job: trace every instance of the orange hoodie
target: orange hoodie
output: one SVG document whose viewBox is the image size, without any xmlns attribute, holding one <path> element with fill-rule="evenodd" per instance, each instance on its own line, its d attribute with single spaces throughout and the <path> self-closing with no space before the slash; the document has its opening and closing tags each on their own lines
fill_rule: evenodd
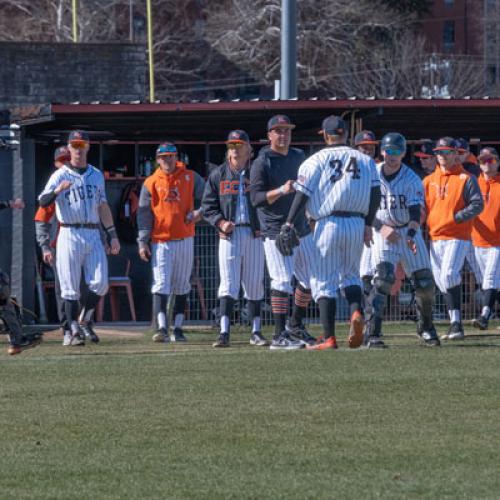
<svg viewBox="0 0 500 500">
<path fill-rule="evenodd" d="M 151 197 L 151 208 L 154 218 L 153 227 L 151 233 L 151 241 L 155 243 L 192 237 L 195 233 L 195 224 L 185 222 L 186 215 L 194 209 L 194 172 L 178 166 L 172 174 L 166 174 L 159 168 L 145 180 L 144 185 Z"/>
<path fill-rule="evenodd" d="M 487 181 L 482 173 L 478 180 L 481 192 L 483 196 L 484 204 L 484 211 L 476 217 L 473 222 L 472 237 L 473 246 L 484 247 L 500 247 L 500 173 Z"/>
<path fill-rule="evenodd" d="M 465 185 L 470 176 L 460 164 L 458 164 L 450 170 L 445 170 L 438 165 L 432 174 L 428 176 L 423 180 L 427 215 L 427 225 L 429 229 L 429 235 L 432 240 L 446 240 L 450 239 L 465 240 L 470 240 L 472 225 L 472 219 L 459 224 L 455 220 L 455 214 L 465 208 L 464 191 Z"/>
</svg>

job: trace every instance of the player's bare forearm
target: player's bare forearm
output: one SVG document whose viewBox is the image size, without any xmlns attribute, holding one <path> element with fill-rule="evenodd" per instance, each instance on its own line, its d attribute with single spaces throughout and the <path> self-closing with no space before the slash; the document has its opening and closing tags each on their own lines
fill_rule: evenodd
<svg viewBox="0 0 500 500">
<path fill-rule="evenodd" d="M 280 198 L 285 195 L 295 192 L 293 185 L 294 181 L 289 179 L 285 184 L 275 189 L 271 190 L 266 193 L 266 199 L 268 204 L 271 205 Z"/>
<path fill-rule="evenodd" d="M 111 210 L 108 203 L 107 202 L 103 203 L 99 206 L 99 214 L 101 222 L 105 229 L 106 229 L 111 226 L 114 226 L 114 223 L 112 215 Z"/>
</svg>

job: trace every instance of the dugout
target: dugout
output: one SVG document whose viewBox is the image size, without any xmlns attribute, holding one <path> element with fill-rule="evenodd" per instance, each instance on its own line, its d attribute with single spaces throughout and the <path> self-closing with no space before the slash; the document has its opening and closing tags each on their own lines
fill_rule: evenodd
<svg viewBox="0 0 500 500">
<path fill-rule="evenodd" d="M 53 150 L 65 139 L 69 131 L 76 128 L 87 130 L 91 138 L 90 162 L 105 171 L 109 201 L 116 218 L 123 189 L 129 183 L 142 180 L 159 142 L 169 139 L 178 145 L 183 158 L 189 162 L 189 167 L 206 177 L 211 165 L 222 163 L 225 148 L 224 143 L 228 131 L 241 127 L 250 134 L 255 151 L 266 143 L 266 122 L 274 114 L 287 113 L 296 125 L 292 143 L 310 153 L 321 147 L 322 143 L 317 133 L 323 118 L 331 114 L 343 115 L 350 123 L 352 135 L 365 128 L 374 131 L 379 137 L 390 131 L 400 131 L 410 140 L 410 148 L 422 138 L 435 138 L 446 135 L 470 138 L 473 150 L 484 144 L 500 144 L 500 99 L 484 97 L 476 99 L 391 99 L 357 98 L 320 100 L 316 99 L 279 101 L 273 100 L 189 102 L 177 103 L 150 103 L 134 102 L 56 104 L 11 110 L 11 122 L 19 124 L 20 154 L 13 150 L 0 150 L 0 165 L 2 169 L 4 192 L 12 192 L 8 185 L 14 186 L 13 194 L 25 198 L 27 206 L 11 240 L 2 236 L 2 266 L 8 269 L 11 251 L 14 288 L 26 307 L 35 309 L 35 244 L 32 218 L 36 207 L 35 194 L 40 192 L 52 169 Z M 204 288 L 206 313 L 216 306 L 217 258 L 209 253 L 216 247 L 216 238 L 209 228 L 200 227 L 202 246 L 197 260 L 199 281 L 195 286 Z M 125 243 L 122 253 L 132 260 L 131 270 L 138 320 L 149 320 L 149 266 L 138 260 L 134 243 Z M 10 215 L 4 211 L 0 216 L 2 234 L 11 230 Z M 197 302 L 192 319 L 203 319 L 196 289 L 191 300 Z M 126 308 L 122 308 L 122 318 L 127 318 Z"/>
</svg>

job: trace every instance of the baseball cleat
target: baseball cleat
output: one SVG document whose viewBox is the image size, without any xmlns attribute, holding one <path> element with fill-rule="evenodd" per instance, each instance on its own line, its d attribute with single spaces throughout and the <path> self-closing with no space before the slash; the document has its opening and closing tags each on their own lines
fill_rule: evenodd
<svg viewBox="0 0 500 500">
<path fill-rule="evenodd" d="M 441 340 L 463 340 L 464 338 L 464 333 L 463 328 L 461 323 L 457 322 L 453 322 L 450 326 L 447 334 L 441 337 Z"/>
<path fill-rule="evenodd" d="M 98 336 L 95 332 L 92 327 L 92 323 L 88 322 L 88 323 L 84 325 L 80 325 L 80 328 L 86 339 L 90 340 L 93 343 L 99 343 L 99 339 L 100 340 Z"/>
<path fill-rule="evenodd" d="M 180 328 L 174 328 L 173 332 L 170 337 L 170 340 L 173 342 L 187 342 L 187 340 L 183 333 L 183 330 Z"/>
<path fill-rule="evenodd" d="M 316 338 L 309 334 L 306 328 L 302 323 L 296 326 L 291 326 L 288 321 L 285 327 L 286 331 L 290 336 L 293 339 L 300 341 L 305 345 L 314 345 L 316 342 Z"/>
<path fill-rule="evenodd" d="M 62 345 L 65 346 L 70 346 L 71 344 L 71 340 L 72 336 L 70 331 L 64 331 L 64 333 Z"/>
<path fill-rule="evenodd" d="M 312 350 L 316 351 L 321 350 L 336 349 L 338 348 L 335 336 L 332 336 L 320 342 L 319 342 L 314 345 L 310 345 L 306 346 L 307 351 L 308 350 Z"/>
<path fill-rule="evenodd" d="M 220 332 L 218 339 L 211 345 L 215 348 L 223 348 L 230 347 L 229 337 L 229 333 L 226 333 Z"/>
<path fill-rule="evenodd" d="M 263 336 L 261 332 L 253 332 L 250 339 L 250 345 L 259 346 L 267 346 L 269 345 L 269 341 Z"/>
<path fill-rule="evenodd" d="M 350 328 L 348 340 L 348 344 L 350 348 L 356 348 L 360 347 L 363 343 L 364 339 L 364 333 L 363 335 L 364 327 L 364 320 L 363 316 L 360 311 L 354 311 L 351 317 L 350 324 Z"/>
<path fill-rule="evenodd" d="M 381 336 L 375 335 L 371 335 L 373 336 L 369 336 L 365 342 L 365 344 L 368 348 L 372 349 L 387 348 L 387 346 L 380 337 Z"/>
<path fill-rule="evenodd" d="M 33 348 L 40 344 L 43 338 L 39 337 L 28 337 L 22 336 L 20 344 L 13 344 L 9 345 L 7 351 L 9 355 L 16 355 L 27 349 Z"/>
<path fill-rule="evenodd" d="M 440 343 L 441 344 L 436 331 L 434 328 L 431 329 L 427 331 L 423 331 L 419 336 L 424 341 L 425 345 L 430 346 L 440 346 Z"/>
<path fill-rule="evenodd" d="M 85 339 L 83 335 L 79 332 L 76 333 L 71 335 L 70 346 L 84 346 L 85 344 Z"/>
<path fill-rule="evenodd" d="M 488 328 L 488 318 L 487 318 L 484 316 L 478 316 L 477 318 L 473 320 L 473 326 L 481 330 L 487 330 Z"/>
<path fill-rule="evenodd" d="M 167 328 L 161 328 L 153 335 L 152 339 L 154 342 L 163 343 L 168 343 L 170 340 L 168 333 L 166 329 Z"/>
<path fill-rule="evenodd" d="M 292 339 L 286 331 L 283 331 L 278 338 L 273 338 L 270 347 L 271 350 L 297 350 L 305 347 L 305 344 L 301 341 Z"/>
</svg>

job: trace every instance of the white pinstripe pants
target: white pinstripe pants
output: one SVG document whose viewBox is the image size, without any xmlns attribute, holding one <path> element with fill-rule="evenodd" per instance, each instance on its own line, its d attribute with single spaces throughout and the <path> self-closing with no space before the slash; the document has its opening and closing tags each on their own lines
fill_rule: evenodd
<svg viewBox="0 0 500 500">
<path fill-rule="evenodd" d="M 414 255 L 407 245 L 406 238 L 407 228 L 402 228 L 398 230 L 401 237 L 396 243 L 391 243 L 378 232 L 373 233 L 374 242 L 372 250 L 373 260 L 374 267 L 381 262 L 388 262 L 393 264 L 395 268 L 400 261 L 408 277 L 414 272 L 421 269 L 430 269 L 431 266 L 429 254 L 420 230 L 417 231 L 414 239 L 418 252 Z"/>
<path fill-rule="evenodd" d="M 193 264 L 194 254 L 194 239 L 192 237 L 181 240 L 162 242 L 152 244 L 152 262 L 153 276 L 152 293 L 168 295 L 171 293 L 178 295 L 183 295 L 188 293 L 191 289 L 190 280 Z"/>
<path fill-rule="evenodd" d="M 431 264 L 432 270 L 436 284 L 443 294 L 449 289 L 461 284 L 461 271 L 464 265 L 465 258 L 469 248 L 470 241 L 460 240 L 436 240 L 431 241 L 430 254 Z"/>
<path fill-rule="evenodd" d="M 339 287 L 343 289 L 354 285 L 361 286 L 360 272 L 360 264 L 364 238 L 364 220 L 360 217 L 339 217 L 331 216 L 317 220 L 314 235 L 314 240 L 316 251 L 316 257 L 313 262 L 311 284 L 312 293 L 315 301 L 322 297 L 335 298 Z"/>
<path fill-rule="evenodd" d="M 475 257 L 478 270 L 478 275 L 476 275 L 481 284 L 482 290 L 495 289 L 500 289 L 500 247 L 474 247 Z"/>
<path fill-rule="evenodd" d="M 274 239 L 265 238 L 264 243 L 265 258 L 267 267 L 271 280 L 271 289 L 291 294 L 294 292 L 291 283 L 294 275 L 302 287 L 309 289 L 311 285 L 311 270 L 314 259 L 315 249 L 312 234 L 308 235 L 300 239 L 300 245 L 295 248 L 292 256 L 283 256 L 278 250 Z"/>
<path fill-rule="evenodd" d="M 90 291 L 100 296 L 105 295 L 108 288 L 108 263 L 101 237 L 99 230 L 87 228 L 61 227 L 57 242 L 56 255 L 56 268 L 59 278 L 62 298 L 68 300 L 80 300 L 80 285 L 83 267 L 85 281 Z"/>
<path fill-rule="evenodd" d="M 255 238 L 250 227 L 235 227 L 230 239 L 219 238 L 219 257 L 220 284 L 218 292 L 218 297 L 230 296 L 234 299 L 238 299 L 241 285 L 243 287 L 244 297 L 249 300 L 261 300 L 264 296 L 264 250 L 261 238 Z"/>
</svg>

